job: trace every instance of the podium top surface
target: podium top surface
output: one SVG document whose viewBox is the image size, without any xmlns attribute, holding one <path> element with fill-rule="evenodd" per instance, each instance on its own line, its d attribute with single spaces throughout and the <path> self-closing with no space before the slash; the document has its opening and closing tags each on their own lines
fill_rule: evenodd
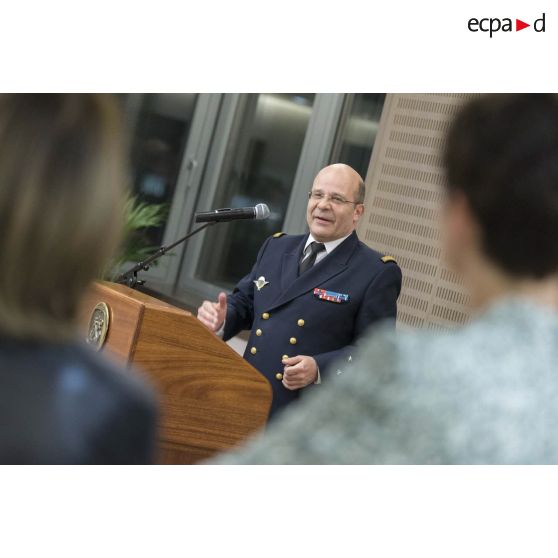
<svg viewBox="0 0 558 558">
<path fill-rule="evenodd" d="M 113 293 L 127 299 L 136 302 L 140 305 L 163 308 L 183 314 L 190 315 L 192 314 L 188 311 L 177 308 L 177 307 L 139 291 L 130 288 L 124 285 L 103 281 L 97 281 L 96 285 L 98 289 Z"/>
</svg>

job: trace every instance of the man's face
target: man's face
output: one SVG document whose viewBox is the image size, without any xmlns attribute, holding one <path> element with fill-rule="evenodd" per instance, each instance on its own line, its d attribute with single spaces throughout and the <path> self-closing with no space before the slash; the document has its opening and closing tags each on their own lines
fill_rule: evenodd
<svg viewBox="0 0 558 558">
<path fill-rule="evenodd" d="M 343 201 L 355 202 L 358 192 L 358 178 L 345 170 L 332 167 L 326 167 L 317 176 L 311 190 L 314 195 L 323 195 L 322 199 L 309 198 L 307 209 L 307 220 L 310 231 L 314 238 L 320 242 L 327 242 L 339 239 L 351 233 L 355 228 L 356 224 L 364 209 L 362 204 L 343 203 Z"/>
</svg>

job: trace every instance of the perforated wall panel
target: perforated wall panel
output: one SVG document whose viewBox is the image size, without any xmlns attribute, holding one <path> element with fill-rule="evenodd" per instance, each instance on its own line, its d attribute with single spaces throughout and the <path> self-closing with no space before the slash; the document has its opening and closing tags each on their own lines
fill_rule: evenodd
<svg viewBox="0 0 558 558">
<path fill-rule="evenodd" d="M 472 95 L 460 94 L 395 94 L 387 96 L 370 166 L 366 178 L 367 191 L 364 214 L 358 226 L 359 237 L 372 248 L 395 257 L 403 272 L 403 285 L 398 304 L 398 326 L 438 329 L 443 329 L 467 322 L 469 317 L 468 299 L 457 276 L 445 267 L 442 260 L 438 216 L 442 198 L 441 194 L 445 179 L 441 165 L 441 153 L 445 134 L 453 117 L 461 104 Z"/>
</svg>

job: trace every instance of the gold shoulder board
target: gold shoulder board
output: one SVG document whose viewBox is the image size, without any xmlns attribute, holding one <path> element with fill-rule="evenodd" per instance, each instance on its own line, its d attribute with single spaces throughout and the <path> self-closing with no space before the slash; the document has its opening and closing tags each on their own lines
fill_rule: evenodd
<svg viewBox="0 0 558 558">
<path fill-rule="evenodd" d="M 274 234 L 273 233 L 273 238 L 277 238 L 282 236 L 286 234 L 285 232 L 278 232 Z"/>
<path fill-rule="evenodd" d="M 381 259 L 381 261 L 384 263 L 392 262 L 397 263 L 394 257 L 385 255 Z"/>
</svg>

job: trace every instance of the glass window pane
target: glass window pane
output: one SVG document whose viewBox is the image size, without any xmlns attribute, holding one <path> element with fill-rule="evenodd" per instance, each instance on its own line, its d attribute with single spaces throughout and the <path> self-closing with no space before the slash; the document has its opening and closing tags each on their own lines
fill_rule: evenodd
<svg viewBox="0 0 558 558">
<path fill-rule="evenodd" d="M 134 193 L 142 200 L 148 203 L 171 203 L 174 193 L 180 167 L 191 126 L 197 98 L 197 94 L 145 94 L 142 99 L 132 140 L 132 173 Z M 162 244 L 166 223 L 159 227 L 147 229 L 143 233 L 152 245 Z"/>
<path fill-rule="evenodd" d="M 372 93 L 351 95 L 352 101 L 348 117 L 340 133 L 340 146 L 339 155 L 334 162 L 346 163 L 356 170 L 365 178 L 370 161 L 373 147 L 386 94 Z"/>
<path fill-rule="evenodd" d="M 242 96 L 240 109 L 236 118 L 212 208 L 199 208 L 201 210 L 225 207 L 248 207 L 262 202 L 269 206 L 272 215 L 265 221 L 240 221 L 218 225 L 208 231 L 195 277 L 228 289 L 250 270 L 255 260 L 259 248 L 266 237 L 281 230 L 314 102 L 315 94 L 250 94 Z"/>
</svg>

